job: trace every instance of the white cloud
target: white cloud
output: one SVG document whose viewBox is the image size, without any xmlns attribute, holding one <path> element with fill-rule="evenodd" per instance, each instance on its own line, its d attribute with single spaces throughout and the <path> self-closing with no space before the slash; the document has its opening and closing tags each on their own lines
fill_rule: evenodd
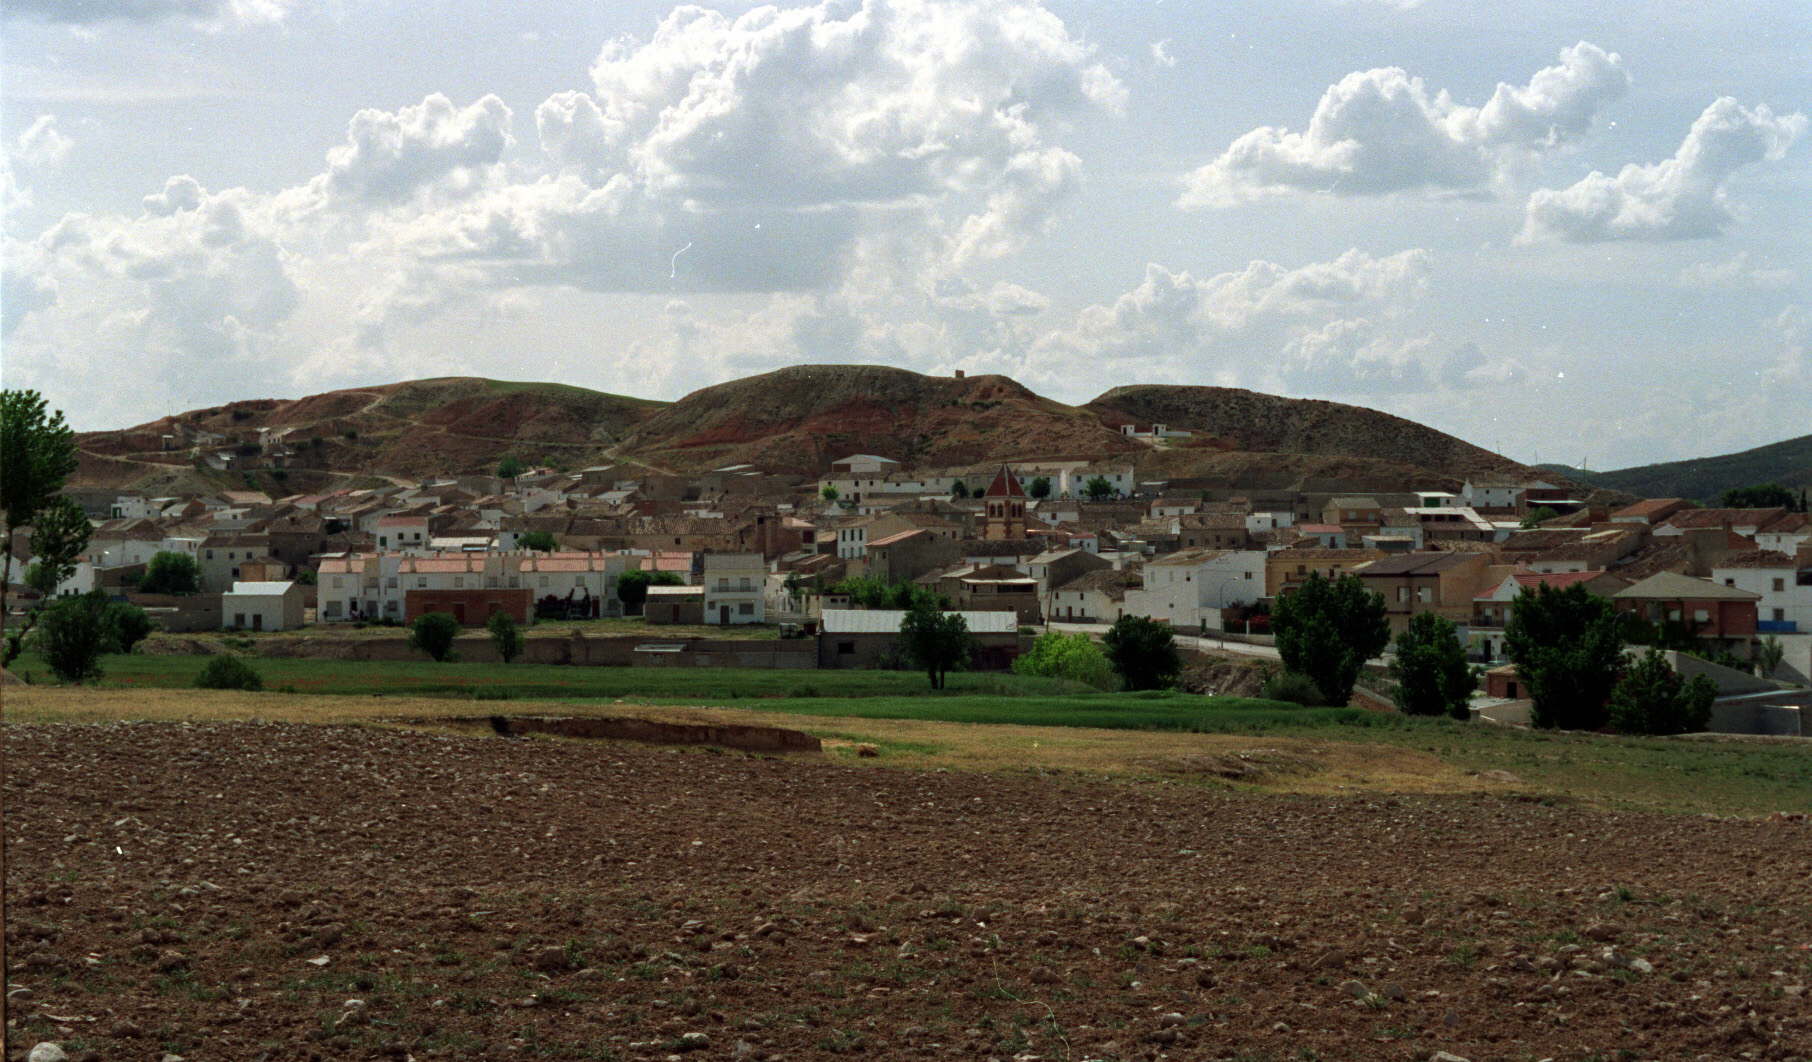
<svg viewBox="0 0 1812 1062">
<path fill-rule="evenodd" d="M 1500 386 L 1522 383 L 1531 377 L 1531 369 L 1518 359 L 1507 357 L 1489 358 L 1475 341 L 1463 344 L 1452 353 L 1441 367 L 1440 380 L 1446 387 L 1458 390 L 1484 386 Z"/>
<path fill-rule="evenodd" d="M 1514 154 L 1546 150 L 1586 133 L 1600 107 L 1622 95 L 1629 84 L 1620 57 L 1585 41 L 1561 51 L 1558 64 L 1538 71 L 1524 87 L 1500 83 L 1490 99 L 1480 108 L 1456 104 L 1445 91 L 1431 93 L 1422 81 L 1393 66 L 1352 73 L 1326 90 L 1304 132 L 1266 125 L 1237 138 L 1219 158 L 1188 175 L 1179 205 L 1187 208 L 1228 206 L 1263 196 L 1308 192 L 1358 196 L 1414 191 L 1483 192 Z"/>
<path fill-rule="evenodd" d="M 1354 249 L 1334 259 L 1292 269 L 1267 261 L 1254 261 L 1244 269 L 1199 279 L 1152 263 L 1141 283 L 1109 304 L 1086 307 L 1069 326 L 1041 337 L 1030 348 L 1031 359 L 1048 375 L 1076 372 L 1099 377 L 1102 362 L 1119 363 L 1114 376 L 1198 381 L 1207 378 L 1286 387 L 1295 391 L 1353 393 L 1424 388 L 1428 379 L 1421 365 L 1424 340 L 1396 335 L 1391 321 L 1426 290 L 1428 253 L 1414 249 L 1379 258 Z"/>
<path fill-rule="evenodd" d="M 1165 68 L 1174 68 L 1177 64 L 1177 60 L 1170 50 L 1170 38 L 1152 42 L 1149 50 L 1154 62 Z"/>
<path fill-rule="evenodd" d="M 1789 287 L 1798 281 L 1798 272 L 1789 268 L 1766 268 L 1753 265 L 1749 251 L 1740 251 L 1728 259 L 1701 261 L 1682 268 L 1677 275 L 1676 282 L 1683 287 L 1705 290 L 1776 289 Z"/>
<path fill-rule="evenodd" d="M 1767 332 L 1778 355 L 1776 360 L 1762 372 L 1762 382 L 1771 396 L 1786 396 L 1787 403 L 1798 408 L 1801 415 L 1798 428 L 1804 431 L 1804 396 L 1812 392 L 1812 318 L 1800 305 L 1788 305 L 1767 324 Z"/>
<path fill-rule="evenodd" d="M 1760 161 L 1779 159 L 1807 127 L 1804 114 L 1776 115 L 1764 104 L 1748 110 L 1729 97 L 1721 97 L 1701 112 L 1673 157 L 1651 165 L 1626 164 L 1614 178 L 1596 171 L 1566 189 L 1539 189 L 1528 198 L 1520 242 L 1559 241 L 1664 240 L 1708 237 L 1720 234 L 1732 219 L 1724 186 L 1737 170 Z"/>
<path fill-rule="evenodd" d="M 391 112 L 370 108 L 359 111 L 349 123 L 347 141 L 327 152 L 327 170 L 318 181 L 331 197 L 382 202 L 405 199 L 423 186 L 446 180 L 472 181 L 474 170 L 497 163 L 511 142 L 511 111 L 496 95 L 487 95 L 468 106 L 456 109 L 448 97 L 435 92 L 419 103 Z"/>
<path fill-rule="evenodd" d="M 168 19 L 182 20 L 207 29 L 281 22 L 298 5 L 298 0 L 9 0 L 4 9 L 8 16 L 41 18 L 51 22 L 89 24 L 114 21 L 129 22 L 147 22 Z"/>
<path fill-rule="evenodd" d="M 21 161 L 34 168 L 53 168 L 61 165 L 67 158 L 75 143 L 58 129 L 56 116 L 49 114 L 42 114 L 25 130 L 19 135 L 15 142 L 16 154 Z"/>
</svg>

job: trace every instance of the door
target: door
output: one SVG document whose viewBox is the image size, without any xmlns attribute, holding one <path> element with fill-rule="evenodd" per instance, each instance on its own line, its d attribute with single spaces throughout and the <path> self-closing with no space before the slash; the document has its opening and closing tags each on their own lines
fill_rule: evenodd
<svg viewBox="0 0 1812 1062">
<path fill-rule="evenodd" d="M 466 611 L 464 602 L 454 602 L 451 607 L 454 618 L 463 626 L 466 621 Z"/>
<path fill-rule="evenodd" d="M 263 631 L 263 615 L 260 613 L 254 613 L 252 616 L 252 631 Z"/>
<path fill-rule="evenodd" d="M 719 621 L 721 625 L 729 625 L 731 612 L 729 605 L 720 605 L 720 616 Z"/>
</svg>

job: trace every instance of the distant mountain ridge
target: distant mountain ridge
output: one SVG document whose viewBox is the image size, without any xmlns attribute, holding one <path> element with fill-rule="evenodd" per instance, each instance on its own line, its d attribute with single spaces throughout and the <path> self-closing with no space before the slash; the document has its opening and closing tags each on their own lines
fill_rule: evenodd
<svg viewBox="0 0 1812 1062">
<path fill-rule="evenodd" d="M 909 467 L 947 467 L 1032 459 L 1130 462 L 1140 477 L 1253 489 L 1404 490 L 1427 486 L 1456 487 L 1465 477 L 1536 475 L 1532 469 L 1424 425 L 1363 407 L 1215 387 L 1144 385 L 1116 387 L 1080 407 L 1045 398 L 1003 375 L 938 377 L 877 365 L 800 365 L 699 389 L 670 404 L 561 385 L 453 377 L 340 390 L 293 400 L 251 399 L 165 417 L 133 428 L 82 434 L 79 483 L 170 492 L 255 482 L 281 492 L 311 491 L 376 480 L 493 471 L 505 456 L 570 468 L 620 461 L 662 473 L 693 474 L 740 463 L 807 478 L 823 474 L 834 459 L 862 451 L 892 458 Z M 1189 435 L 1160 441 L 1128 435 L 1123 426 L 1145 429 L 1155 422 Z M 270 468 L 270 452 L 282 455 L 282 475 Z M 213 468 L 224 454 L 234 459 L 228 470 Z"/>
<path fill-rule="evenodd" d="M 1558 465 L 1537 466 L 1588 486 L 1628 493 L 1643 497 L 1680 497 L 1713 504 L 1725 490 L 1772 482 L 1791 488 L 1812 487 L 1812 434 L 1736 453 L 1599 472 Z"/>
</svg>

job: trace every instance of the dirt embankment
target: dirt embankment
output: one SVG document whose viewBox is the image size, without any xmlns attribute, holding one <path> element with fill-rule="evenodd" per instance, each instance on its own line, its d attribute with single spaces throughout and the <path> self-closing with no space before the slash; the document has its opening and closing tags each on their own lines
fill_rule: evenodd
<svg viewBox="0 0 1812 1062">
<path fill-rule="evenodd" d="M 61 1040 L 75 1057 L 232 1059 L 711 1058 L 1428 1059 L 1440 1050 L 1475 1062 L 1532 1058 L 1803 1059 L 1812 1040 L 1812 908 L 1804 886 L 1812 835 L 1807 825 L 1595 812 L 1508 799 L 1245 797 L 1187 784 L 1096 782 L 1064 776 L 924 772 L 593 742 L 457 737 L 353 726 L 119 724 L 6 727 L 7 910 L 10 1058 L 41 1040 Z"/>
</svg>

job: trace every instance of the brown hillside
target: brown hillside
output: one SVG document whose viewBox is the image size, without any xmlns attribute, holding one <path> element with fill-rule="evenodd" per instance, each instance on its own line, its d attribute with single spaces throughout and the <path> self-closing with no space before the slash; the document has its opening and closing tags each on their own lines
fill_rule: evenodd
<svg viewBox="0 0 1812 1062">
<path fill-rule="evenodd" d="M 1083 406 L 1108 425 L 1157 423 L 1198 433 L 1181 448 L 1183 452 L 1224 450 L 1366 459 L 1458 477 L 1491 474 L 1523 474 L 1530 471 L 1511 460 L 1415 422 L 1375 410 L 1326 401 L 1289 398 L 1223 387 L 1136 385 L 1112 389 Z M 1336 467 L 1316 474 L 1341 475 Z M 1212 458 L 1202 459 L 1207 468 L 1215 465 Z"/>
<path fill-rule="evenodd" d="M 660 466 L 695 471 L 743 461 L 780 471 L 816 474 L 833 460 L 857 452 L 873 453 L 914 465 L 963 465 L 982 461 L 1066 456 L 1091 457 L 1134 451 L 1139 445 L 1103 427 L 1092 414 L 1036 395 L 1005 376 L 989 375 L 961 379 L 929 376 L 871 364 L 794 367 L 698 390 L 644 421 L 625 444 L 624 450 Z"/>
<path fill-rule="evenodd" d="M 123 430 L 79 434 L 82 463 L 75 481 L 89 485 L 198 488 L 243 480 L 242 472 L 219 474 L 198 469 L 196 433 L 215 433 L 225 440 L 203 446 L 204 451 L 255 451 L 260 428 L 289 429 L 284 486 L 301 491 L 343 485 L 350 479 L 372 476 L 407 476 L 490 471 L 505 454 L 576 466 L 597 458 L 663 404 L 556 384 L 519 383 L 471 378 L 442 378 L 336 391 L 292 400 L 256 399 L 178 414 Z M 175 449 L 162 450 L 165 434 L 175 436 Z M 269 478 L 269 470 L 253 469 L 254 477 Z"/>
</svg>

